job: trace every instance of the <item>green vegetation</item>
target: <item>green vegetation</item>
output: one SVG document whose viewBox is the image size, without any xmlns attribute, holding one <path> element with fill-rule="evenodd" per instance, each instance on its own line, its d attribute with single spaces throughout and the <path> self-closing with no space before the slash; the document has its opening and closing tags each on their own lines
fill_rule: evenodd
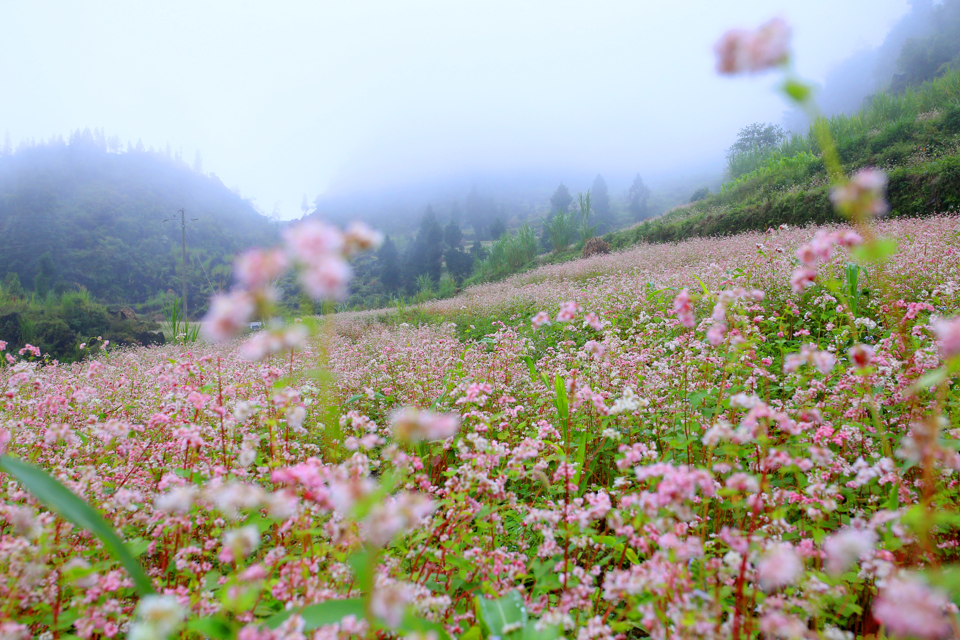
<svg viewBox="0 0 960 640">
<path fill-rule="evenodd" d="M 110 304 L 140 306 L 170 290 L 181 291 L 181 231 L 179 221 L 167 223 L 181 207 L 186 210 L 188 261 L 186 265 L 190 316 L 195 317 L 214 291 L 230 286 L 232 262 L 236 254 L 249 247 L 273 244 L 278 235 L 277 227 L 240 196 L 226 188 L 214 174 L 204 175 L 191 169 L 175 154 L 132 147 L 121 153 L 118 141 L 108 141 L 100 131 L 75 132 L 67 144 L 62 138 L 31 146 L 23 145 L 15 152 L 0 154 L 0 277 L 15 273 L 25 289 L 34 290 L 43 299 L 49 290 L 59 293 L 85 288 L 95 299 Z"/>
<path fill-rule="evenodd" d="M 955 210 L 960 204 L 960 71 L 952 71 L 915 89 L 909 88 L 899 95 L 876 94 L 860 113 L 830 117 L 828 124 L 845 171 L 849 173 L 871 165 L 885 170 L 889 176 L 888 195 L 892 216 L 915 216 Z M 724 184 L 721 191 L 625 230 L 606 236 L 613 249 L 639 242 L 668 242 L 690 237 L 723 235 L 763 229 L 782 224 L 799 225 L 840 221 L 829 200 L 828 179 L 813 132 L 804 136 L 794 135 L 775 146 L 739 153 L 729 171 L 734 176 L 748 159 L 756 167 Z"/>
<path fill-rule="evenodd" d="M 12 273 L 0 288 L 0 339 L 8 343 L 6 351 L 14 353 L 28 344 L 38 347 L 43 355 L 62 361 L 75 361 L 100 350 L 107 340 L 113 346 L 163 344 L 166 340 L 157 323 L 141 321 L 130 308 L 110 308 L 94 301 L 88 290 L 69 291 L 59 294 L 49 290 L 43 298 L 35 293 L 28 294 L 23 291 L 16 276 Z"/>
</svg>

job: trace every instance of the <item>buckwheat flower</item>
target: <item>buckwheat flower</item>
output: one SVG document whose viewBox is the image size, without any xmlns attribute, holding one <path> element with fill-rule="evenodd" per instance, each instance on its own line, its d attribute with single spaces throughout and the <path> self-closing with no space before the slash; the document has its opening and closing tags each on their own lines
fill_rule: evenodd
<svg viewBox="0 0 960 640">
<path fill-rule="evenodd" d="M 574 319 L 581 309 L 580 305 L 573 301 L 568 301 L 563 303 L 562 303 L 560 312 L 558 314 L 556 320 L 559 322 L 568 322 Z"/>
<path fill-rule="evenodd" d="M 242 467 L 246 468 L 253 464 L 256 460 L 257 452 L 250 448 L 242 448 L 238 456 L 238 464 Z"/>
<path fill-rule="evenodd" d="M 225 532 L 223 538 L 224 552 L 229 552 L 230 559 L 225 561 L 238 560 L 246 557 L 255 551 L 260 546 L 260 532 L 257 526 L 251 524 L 238 529 Z"/>
<path fill-rule="evenodd" d="M 960 317 L 949 319 L 935 319 L 930 323 L 937 338 L 940 355 L 944 360 L 952 358 L 960 354 Z"/>
<path fill-rule="evenodd" d="M 708 330 L 706 336 L 708 341 L 712 346 L 717 347 L 722 343 L 727 330 L 726 324 L 721 322 L 717 323 L 715 322 Z"/>
<path fill-rule="evenodd" d="M 197 496 L 198 492 L 196 487 L 192 485 L 176 487 L 165 494 L 159 496 L 155 499 L 154 506 L 156 510 L 171 514 L 180 514 L 187 513 L 191 508 Z"/>
<path fill-rule="evenodd" d="M 337 255 L 342 253 L 344 242 L 343 234 L 333 226 L 314 220 L 310 220 L 284 230 L 283 236 L 290 254 L 298 261 L 304 264 L 312 264 L 323 260 L 332 255 Z"/>
<path fill-rule="evenodd" d="M 678 318 L 682 325 L 688 328 L 693 328 L 696 324 L 692 309 L 692 302 L 690 297 L 688 288 L 683 288 L 677 295 L 673 302 L 673 312 Z"/>
<path fill-rule="evenodd" d="M 379 247 L 382 243 L 384 238 L 383 234 L 373 229 L 363 222 L 355 221 L 348 226 L 343 236 L 344 244 L 344 251 L 349 255 Z"/>
<path fill-rule="evenodd" d="M 773 610 L 764 614 L 760 620 L 759 629 L 763 637 L 774 638 L 781 638 L 785 640 L 801 640 L 810 636 L 807 628 L 807 624 L 796 616 L 787 614 L 781 611 Z"/>
<path fill-rule="evenodd" d="M 852 363 L 858 368 L 861 369 L 868 367 L 873 361 L 875 357 L 875 352 L 873 348 L 868 345 L 858 344 L 848 349 L 848 354 Z"/>
<path fill-rule="evenodd" d="M 830 352 L 817 350 L 811 356 L 812 363 L 822 375 L 828 375 L 833 369 L 836 363 L 836 357 Z"/>
<path fill-rule="evenodd" d="M 606 352 L 605 346 L 591 339 L 584 344 L 584 351 L 599 359 L 603 358 Z"/>
<path fill-rule="evenodd" d="M 804 563 L 791 544 L 787 543 L 779 543 L 771 545 L 758 563 L 758 575 L 761 588 L 765 591 L 770 592 L 796 583 L 804 572 Z"/>
<path fill-rule="evenodd" d="M 242 286 L 248 289 L 259 289 L 267 286 L 281 276 L 289 266 L 288 257 L 279 249 L 263 250 L 256 249 L 245 252 L 237 259 L 234 266 L 235 275 Z"/>
<path fill-rule="evenodd" d="M 790 281 L 792 290 L 796 293 L 802 293 L 808 288 L 814 284 L 817 274 L 815 270 L 809 267 L 802 267 L 794 271 Z"/>
<path fill-rule="evenodd" d="M 213 297 L 210 304 L 210 309 L 202 321 L 201 332 L 204 337 L 213 342 L 220 342 L 236 336 L 248 323 L 254 312 L 254 302 L 246 291 L 236 291 L 229 294 L 218 294 Z"/>
<path fill-rule="evenodd" d="M 584 324 L 595 330 L 599 331 L 603 329 L 604 324 L 596 313 L 592 312 L 585 315 Z"/>
<path fill-rule="evenodd" d="M 348 263 L 341 257 L 337 255 L 327 255 L 307 264 L 300 272 L 299 281 L 308 295 L 317 300 L 328 299 L 342 300 L 348 295 L 348 283 L 352 275 L 352 270 Z"/>
<path fill-rule="evenodd" d="M 299 499 L 295 494 L 287 490 L 281 490 L 268 495 L 266 501 L 266 508 L 269 516 L 277 520 L 284 521 L 296 515 L 299 508 Z"/>
<path fill-rule="evenodd" d="M 877 621 L 883 624 L 889 634 L 897 637 L 916 638 L 931 640 L 953 637 L 953 632 L 948 611 L 951 605 L 949 597 L 943 591 L 929 587 L 913 576 L 896 578 L 889 581 L 879 595 L 873 607 L 873 614 Z"/>
<path fill-rule="evenodd" d="M 832 575 L 839 575 L 845 571 L 865 554 L 872 550 L 876 542 L 876 535 L 872 530 L 852 528 L 848 527 L 826 539 L 823 546 L 826 557 L 825 570 Z"/>
<path fill-rule="evenodd" d="M 392 412 L 390 419 L 391 429 L 394 435 L 401 440 L 411 442 L 422 440 L 443 440 L 451 437 L 459 431 L 460 419 L 455 414 L 437 413 L 430 411 L 421 411 L 411 406 Z"/>
<path fill-rule="evenodd" d="M 372 613 L 392 627 L 399 626 L 408 605 L 413 601 L 414 593 L 409 585 L 397 582 L 390 583 L 376 586 L 371 596 L 370 607 Z"/>
<path fill-rule="evenodd" d="M 724 34 L 715 46 L 718 73 L 728 75 L 738 74 L 747 72 L 754 73 L 781 65 L 789 59 L 790 28 L 782 18 L 774 18 L 754 32 L 739 29 L 731 30 Z"/>
<path fill-rule="evenodd" d="M 136 609 L 136 619 L 131 627 L 129 635 L 130 640 L 163 640 L 174 633 L 185 618 L 186 612 L 173 595 L 148 595 L 141 598 Z"/>
<path fill-rule="evenodd" d="M 0 340 L 0 351 L 2 351 L 6 350 L 8 344 L 6 341 Z M 83 348 L 83 346 L 80 347 Z"/>
<path fill-rule="evenodd" d="M 338 479 L 330 481 L 330 498 L 336 512 L 343 514 L 348 514 L 358 502 L 366 498 L 376 488 L 376 484 L 368 477 L 351 477 L 343 479 Z"/>
<path fill-rule="evenodd" d="M 27 625 L 18 623 L 11 621 L 0 622 L 0 640 L 29 640 L 32 635 L 30 629 Z"/>
<path fill-rule="evenodd" d="M 25 538 L 30 539 L 37 537 L 41 532 L 41 528 L 40 523 L 32 509 L 26 506 L 12 506 L 7 508 L 6 518 L 12 527 L 14 535 Z"/>
<path fill-rule="evenodd" d="M 531 318 L 531 322 L 533 329 L 538 329 L 546 325 L 550 325 L 550 315 L 545 311 L 540 311 L 535 315 Z"/>
<path fill-rule="evenodd" d="M 886 174 L 880 170 L 868 168 L 860 171 L 850 180 L 843 184 L 833 187 L 831 191 L 831 201 L 838 210 L 846 215 L 857 218 L 865 216 L 881 216 L 889 211 L 889 206 L 884 197 L 884 192 L 887 181 Z"/>
</svg>

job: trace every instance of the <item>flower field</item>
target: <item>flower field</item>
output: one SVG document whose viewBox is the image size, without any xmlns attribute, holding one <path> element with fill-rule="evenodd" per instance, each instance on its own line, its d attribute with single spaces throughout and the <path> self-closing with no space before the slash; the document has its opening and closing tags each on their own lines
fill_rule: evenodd
<svg viewBox="0 0 960 640">
<path fill-rule="evenodd" d="M 282 638 L 748 638 L 959 637 L 957 599 L 960 592 L 960 394 L 956 384 L 960 358 L 960 218 L 944 217 L 877 223 L 877 240 L 859 246 L 844 229 L 796 229 L 654 246 L 549 267 L 427 306 L 418 326 L 378 313 L 335 316 L 292 351 L 272 348 L 236 341 L 116 351 L 73 365 L 45 364 L 29 352 L 10 355 L 0 373 L 0 450 L 7 454 L 0 480 L 0 638 Z M 43 469 L 86 503 L 123 542 L 124 556 L 75 502 L 45 498 L 57 494 L 35 469 Z"/>
</svg>

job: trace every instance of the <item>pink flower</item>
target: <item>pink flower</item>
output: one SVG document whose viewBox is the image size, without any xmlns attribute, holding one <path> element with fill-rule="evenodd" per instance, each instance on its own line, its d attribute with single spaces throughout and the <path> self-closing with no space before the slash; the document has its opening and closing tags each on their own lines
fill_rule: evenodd
<svg viewBox="0 0 960 640">
<path fill-rule="evenodd" d="M 247 251 L 236 260 L 234 268 L 237 278 L 244 288 L 253 289 L 259 289 L 271 283 L 286 271 L 288 264 L 287 256 L 281 251 L 276 249 L 268 251 L 258 250 Z"/>
<path fill-rule="evenodd" d="M 584 351 L 591 354 L 596 358 L 603 358 L 606 352 L 605 346 L 598 342 L 593 340 L 587 341 L 584 346 Z"/>
<path fill-rule="evenodd" d="M 459 429 L 460 421 L 459 417 L 453 414 L 442 414 L 429 411 L 421 411 L 412 407 L 407 407 L 393 413 L 390 418 L 392 431 L 397 438 L 407 441 L 430 440 L 444 440 L 456 434 Z"/>
<path fill-rule="evenodd" d="M 717 58 L 717 70 L 719 74 L 732 75 L 747 72 L 754 73 L 784 64 L 789 57 L 790 28 L 782 18 L 774 18 L 754 32 L 738 29 L 729 31 L 723 35 L 714 48 Z"/>
<path fill-rule="evenodd" d="M 8 344 L 6 341 L 0 340 L 0 351 L 2 351 L 6 349 Z"/>
<path fill-rule="evenodd" d="M 899 577 L 889 581 L 878 597 L 873 608 L 873 616 L 894 636 L 935 640 L 954 636 L 948 612 L 950 600 L 946 594 L 938 589 L 933 589 L 912 577 Z"/>
<path fill-rule="evenodd" d="M 832 575 L 838 575 L 842 573 L 865 554 L 872 550 L 876 542 L 876 534 L 871 530 L 851 528 L 847 528 L 827 538 L 823 546 L 826 556 L 825 570 Z"/>
<path fill-rule="evenodd" d="M 804 569 L 803 562 L 790 543 L 779 543 L 771 546 L 764 555 L 758 565 L 758 575 L 761 588 L 768 592 L 796 583 L 803 573 Z"/>
<path fill-rule="evenodd" d="M 254 311 L 254 305 L 250 295 L 243 291 L 237 291 L 232 293 L 215 295 L 211 301 L 210 308 L 202 323 L 201 332 L 206 339 L 215 342 L 223 341 L 231 338 L 238 334 L 245 326 L 252 316 Z"/>
<path fill-rule="evenodd" d="M 371 595 L 370 608 L 372 613 L 392 627 L 400 626 L 406 608 L 413 600 L 414 595 L 410 586 L 402 583 L 394 582 L 376 587 Z"/>
<path fill-rule="evenodd" d="M 814 269 L 807 267 L 801 267 L 794 272 L 791 278 L 791 287 L 794 292 L 801 293 L 814 284 L 817 274 Z"/>
<path fill-rule="evenodd" d="M 318 221 L 312 220 L 299 224 L 284 231 L 283 236 L 287 244 L 288 250 L 296 260 L 304 264 L 313 264 L 324 260 L 333 255 L 340 255 L 343 249 L 344 239 L 340 231 L 334 227 Z"/>
<path fill-rule="evenodd" d="M 688 288 L 684 288 L 676 296 L 673 303 L 673 313 L 676 314 L 682 325 L 688 328 L 693 328 L 696 324 L 692 309 L 692 304 Z"/>
<path fill-rule="evenodd" d="M 960 317 L 948 320 L 944 319 L 937 319 L 932 321 L 931 325 L 937 338 L 940 354 L 943 359 L 950 359 L 960 354 Z"/>
<path fill-rule="evenodd" d="M 868 168 L 860 171 L 850 180 L 845 183 L 832 188 L 830 197 L 835 207 L 843 214 L 856 218 L 867 216 L 881 216 L 889 211 L 889 206 L 884 197 L 884 192 L 887 181 L 886 174 L 880 170 Z"/>
<path fill-rule="evenodd" d="M 345 299 L 348 293 L 348 284 L 352 274 L 352 270 L 348 263 L 338 255 L 330 254 L 305 265 L 299 276 L 301 284 L 308 295 L 317 300 L 326 299 Z"/>
<path fill-rule="evenodd" d="M 590 312 L 585 316 L 584 321 L 585 325 L 590 327 L 598 331 L 603 330 L 604 324 L 597 315 L 596 313 Z"/>
<path fill-rule="evenodd" d="M 580 305 L 573 301 L 569 301 L 563 303 L 556 319 L 559 322 L 567 322 L 573 320 L 581 310 Z"/>
<path fill-rule="evenodd" d="M 345 246 L 344 247 L 345 252 L 350 255 L 363 251 L 377 248 L 383 241 L 384 235 L 362 222 L 352 222 L 347 228 L 343 237 Z"/>
<path fill-rule="evenodd" d="M 816 351 L 812 353 L 811 358 L 813 364 L 822 375 L 828 375 L 833 369 L 836 363 L 836 357 L 828 351 Z"/>
<path fill-rule="evenodd" d="M 706 336 L 710 344 L 715 347 L 720 345 L 722 343 L 727 330 L 726 324 L 721 322 L 715 323 L 708 329 Z"/>
<path fill-rule="evenodd" d="M 550 315 L 545 311 L 541 311 L 531 318 L 531 324 L 534 329 L 538 329 L 546 325 L 550 325 Z"/>
<path fill-rule="evenodd" d="M 874 349 L 868 345 L 858 344 L 848 350 L 849 357 L 856 367 L 861 369 L 867 367 L 873 362 L 875 355 Z"/>
</svg>

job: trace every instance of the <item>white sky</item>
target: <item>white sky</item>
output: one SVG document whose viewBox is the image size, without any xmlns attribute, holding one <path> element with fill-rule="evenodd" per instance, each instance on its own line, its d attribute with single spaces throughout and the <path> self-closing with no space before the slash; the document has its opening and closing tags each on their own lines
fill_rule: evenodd
<svg viewBox="0 0 960 640">
<path fill-rule="evenodd" d="M 879 44 L 892 24 L 909 9 L 907 0 L 668 0 L 438 0 L 267 2 L 221 1 L 84 1 L 0 0 L 0 134 L 7 129 L 14 139 L 43 138 L 89 126 L 147 146 L 180 148 L 189 163 L 199 148 L 206 168 L 269 213 L 276 205 L 283 218 L 299 217 L 302 194 L 362 189 L 466 171 L 576 167 L 595 172 L 678 170 L 721 158 L 740 127 L 755 121 L 779 122 L 787 104 L 773 89 L 775 76 L 729 79 L 715 76 L 712 45 L 729 26 L 754 27 L 777 14 L 793 23 L 797 68 L 804 77 L 820 81 L 830 66 L 858 49 Z"/>
</svg>

